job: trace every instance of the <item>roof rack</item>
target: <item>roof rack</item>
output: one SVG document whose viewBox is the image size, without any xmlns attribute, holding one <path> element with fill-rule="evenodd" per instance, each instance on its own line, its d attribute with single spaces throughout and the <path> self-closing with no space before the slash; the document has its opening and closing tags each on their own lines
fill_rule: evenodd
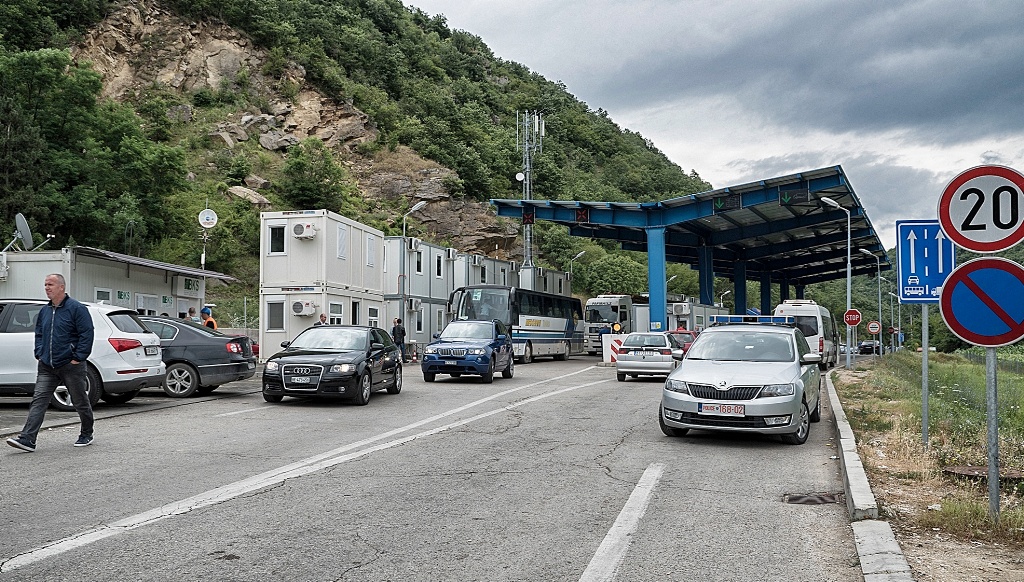
<svg viewBox="0 0 1024 582">
<path fill-rule="evenodd" d="M 709 318 L 709 326 L 713 326 L 735 324 L 768 324 L 788 326 L 795 326 L 795 316 L 766 316 L 762 315 L 758 316 L 750 315 L 711 315 Z"/>
</svg>

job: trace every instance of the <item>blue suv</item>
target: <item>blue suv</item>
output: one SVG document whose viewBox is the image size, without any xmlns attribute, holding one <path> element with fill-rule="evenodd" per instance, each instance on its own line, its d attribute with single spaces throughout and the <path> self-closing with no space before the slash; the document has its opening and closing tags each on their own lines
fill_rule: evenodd
<svg viewBox="0 0 1024 582">
<path fill-rule="evenodd" d="M 439 373 L 448 374 L 456 378 L 464 374 L 479 375 L 484 383 L 491 383 L 495 372 L 500 371 L 503 378 L 512 378 L 514 373 L 514 354 L 510 336 L 505 325 L 499 321 L 468 321 L 463 320 L 451 322 L 440 334 L 435 334 L 435 340 L 424 348 L 421 366 L 425 382 L 433 382 Z"/>
</svg>

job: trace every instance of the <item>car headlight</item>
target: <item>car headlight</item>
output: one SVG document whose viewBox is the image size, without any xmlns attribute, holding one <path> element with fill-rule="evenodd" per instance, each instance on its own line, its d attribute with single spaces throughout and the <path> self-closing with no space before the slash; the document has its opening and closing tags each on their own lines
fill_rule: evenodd
<svg viewBox="0 0 1024 582">
<path fill-rule="evenodd" d="M 427 345 L 423 350 L 425 354 L 436 354 L 438 349 L 434 346 Z"/>
<path fill-rule="evenodd" d="M 350 373 L 355 371 L 355 364 L 337 364 L 330 367 L 330 372 L 335 373 Z"/>
<path fill-rule="evenodd" d="M 665 389 L 675 392 L 685 394 L 689 394 L 688 386 L 685 381 L 669 378 L 671 379 L 666 380 Z"/>
<path fill-rule="evenodd" d="M 785 384 L 772 384 L 764 386 L 759 396 L 760 397 L 790 396 L 795 394 L 795 384 L 791 383 Z"/>
<path fill-rule="evenodd" d="M 487 352 L 485 348 L 469 348 L 471 349 L 467 349 L 467 354 L 472 355 L 483 355 Z"/>
<path fill-rule="evenodd" d="M 266 363 L 265 368 L 265 372 L 276 372 L 279 368 L 279 363 L 276 361 L 271 361 Z"/>
</svg>

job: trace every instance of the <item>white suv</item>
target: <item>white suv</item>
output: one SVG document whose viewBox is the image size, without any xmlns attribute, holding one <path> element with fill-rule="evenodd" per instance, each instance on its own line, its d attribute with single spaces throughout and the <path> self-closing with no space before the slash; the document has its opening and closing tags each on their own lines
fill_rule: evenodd
<svg viewBox="0 0 1024 582">
<path fill-rule="evenodd" d="M 143 388 L 161 386 L 166 371 L 162 360 L 159 338 L 139 320 L 135 311 L 125 308 L 98 304 L 86 303 L 93 321 L 95 334 L 92 352 L 87 361 L 89 365 L 87 372 L 90 400 L 95 405 L 100 398 L 109 403 L 122 403 L 131 400 Z M 49 303 L 45 300 L 33 299 L 0 299 L 0 352 L 5 356 L 0 362 L 0 396 L 33 396 L 37 371 L 37 361 L 34 356 L 35 324 L 39 311 Z M 61 411 L 73 411 L 74 407 L 66 387 L 61 384 L 51 400 L 51 406 Z"/>
</svg>

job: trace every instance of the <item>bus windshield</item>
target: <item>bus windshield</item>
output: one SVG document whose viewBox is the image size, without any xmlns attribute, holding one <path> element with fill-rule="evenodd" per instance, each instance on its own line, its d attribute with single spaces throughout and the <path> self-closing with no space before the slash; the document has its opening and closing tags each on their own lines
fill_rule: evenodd
<svg viewBox="0 0 1024 582">
<path fill-rule="evenodd" d="M 496 319 L 506 324 L 510 323 L 509 300 L 510 290 L 506 288 L 497 288 L 493 289 L 483 288 L 468 289 L 463 297 L 455 319 L 468 320 L 492 320 Z"/>
</svg>

